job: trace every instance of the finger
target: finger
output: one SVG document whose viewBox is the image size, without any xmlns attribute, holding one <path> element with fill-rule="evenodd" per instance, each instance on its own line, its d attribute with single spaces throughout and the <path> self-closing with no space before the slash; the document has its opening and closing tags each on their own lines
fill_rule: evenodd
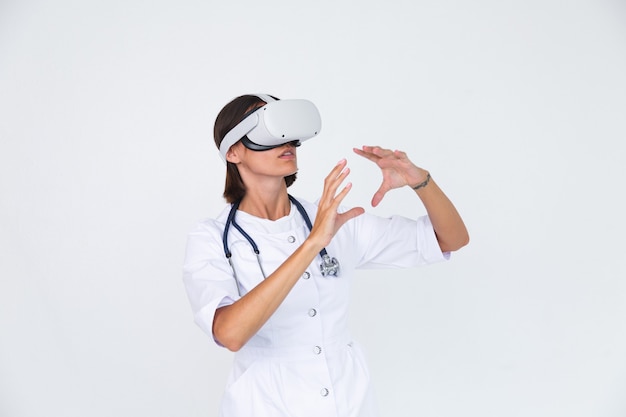
<svg viewBox="0 0 626 417">
<path fill-rule="evenodd" d="M 374 147 L 370 147 L 372 153 L 380 157 L 384 157 L 393 155 L 393 151 L 389 149 L 382 148 L 378 146 L 372 146 Z"/>
<path fill-rule="evenodd" d="M 336 191 L 346 178 L 349 174 L 351 172 L 349 167 L 345 167 L 345 169 L 339 173 L 339 175 L 329 183 L 330 185 L 329 190 L 332 190 L 332 195 L 336 194 Z"/>
<path fill-rule="evenodd" d="M 320 200 L 320 206 L 328 207 L 333 209 L 336 212 L 338 206 L 341 201 L 352 185 L 351 183 L 348 183 L 341 192 L 337 195 L 337 191 L 347 176 L 350 172 L 349 168 L 347 168 L 339 174 L 338 177 L 325 183 L 324 191 L 321 199 Z"/>
<path fill-rule="evenodd" d="M 395 150 L 394 153 L 394 155 L 400 159 L 408 159 L 408 157 L 406 153 L 402 151 L 398 150 Z"/>
<path fill-rule="evenodd" d="M 337 213 L 336 224 L 338 230 L 344 223 L 353 218 L 364 213 L 364 209 L 360 207 L 355 207 L 343 213 Z M 339 207 L 339 206 L 345 197 L 349 192 L 352 188 L 352 183 L 349 183 L 338 193 L 333 202 L 333 208 L 336 213 Z"/>
<path fill-rule="evenodd" d="M 353 148 L 353 150 L 356 154 L 369 160 L 375 162 L 377 162 L 380 158 L 370 152 L 366 152 L 362 150 L 357 148 Z"/>
<path fill-rule="evenodd" d="M 333 198 L 337 188 L 341 182 L 346 177 L 349 172 L 349 169 L 345 169 L 347 162 L 345 159 L 343 159 L 337 163 L 337 164 L 331 171 L 327 176 L 324 181 L 324 187 L 322 192 L 322 196 L 320 200 L 328 201 Z"/>
<path fill-rule="evenodd" d="M 384 198 L 384 194 L 386 193 L 378 191 L 374 195 L 371 202 L 372 207 L 376 207 L 382 200 Z"/>
<path fill-rule="evenodd" d="M 352 188 L 352 183 L 347 183 L 343 189 L 338 193 L 334 196 L 334 198 L 332 202 L 332 208 L 336 213 L 339 207 L 339 206 L 345 197 L 350 191 Z"/>
<path fill-rule="evenodd" d="M 332 179 L 337 177 L 347 164 L 347 160 L 344 158 L 345 159 L 341 159 L 329 173 L 326 178 L 327 179 Z"/>
<path fill-rule="evenodd" d="M 351 212 L 347 219 L 341 221 L 342 215 L 338 211 L 340 203 L 350 190 L 353 184 L 349 183 L 335 196 L 324 205 L 318 205 L 318 211 L 313 228 L 317 230 L 317 226 L 323 228 L 330 226 L 332 229 L 332 236 L 340 228 L 342 224 L 349 219 L 358 215 L 358 210 Z"/>
<path fill-rule="evenodd" d="M 364 151 L 369 152 L 375 152 L 378 150 L 385 150 L 379 146 L 375 145 L 374 146 L 370 145 L 363 145 L 362 148 Z"/>
<path fill-rule="evenodd" d="M 366 145 L 362 146 L 362 152 L 368 153 L 375 156 L 382 157 L 392 152 L 388 149 L 381 148 L 380 146 L 371 146 Z"/>
<path fill-rule="evenodd" d="M 381 202 L 385 195 L 388 190 L 389 192 L 389 187 L 385 187 L 384 182 L 375 193 L 371 201 L 372 207 L 375 207 Z"/>
<path fill-rule="evenodd" d="M 345 212 L 338 215 L 337 222 L 337 229 L 339 229 L 344 224 L 348 221 L 365 213 L 365 210 L 361 207 L 355 207 Z"/>
<path fill-rule="evenodd" d="M 388 164 L 391 160 L 392 161 L 402 158 L 395 153 L 398 151 L 394 151 L 387 149 L 382 148 L 378 146 L 363 146 L 363 150 L 359 150 L 355 149 L 355 153 L 356 153 L 374 162 L 382 168 L 384 164 Z"/>
</svg>

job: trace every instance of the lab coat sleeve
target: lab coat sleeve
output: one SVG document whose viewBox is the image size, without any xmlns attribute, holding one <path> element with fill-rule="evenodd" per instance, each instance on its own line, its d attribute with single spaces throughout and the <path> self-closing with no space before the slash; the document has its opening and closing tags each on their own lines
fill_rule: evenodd
<svg viewBox="0 0 626 417">
<path fill-rule="evenodd" d="M 192 309 L 195 323 L 218 343 L 213 334 L 212 329 L 215 312 L 218 308 L 234 303 L 239 297 L 233 272 L 224 254 L 222 245 L 219 225 L 210 219 L 199 224 L 188 236 L 186 252 L 183 270 L 183 281 Z"/>
<path fill-rule="evenodd" d="M 442 253 L 434 232 L 433 227 L 428 216 L 422 216 L 415 220 L 399 216 L 393 216 L 389 218 L 384 218 L 369 214 L 365 214 L 355 219 L 353 231 L 358 253 L 357 268 L 367 268 L 371 269 L 384 268 L 405 268 L 428 264 L 445 260 L 449 258 L 449 253 Z"/>
</svg>

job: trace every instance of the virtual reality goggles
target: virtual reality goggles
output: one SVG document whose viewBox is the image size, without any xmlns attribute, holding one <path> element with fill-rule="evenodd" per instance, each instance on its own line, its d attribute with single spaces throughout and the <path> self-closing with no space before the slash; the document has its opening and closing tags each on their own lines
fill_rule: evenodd
<svg viewBox="0 0 626 417">
<path fill-rule="evenodd" d="M 268 104 L 251 111 L 242 121 L 226 134 L 220 145 L 220 154 L 225 162 L 227 153 L 231 146 L 240 140 L 249 149 L 257 151 L 263 151 L 275 148 L 294 141 L 297 147 L 301 142 L 317 136 L 321 129 L 321 118 L 319 112 L 313 103 L 307 100 L 299 99 L 277 100 L 267 95 L 255 95 Z"/>
</svg>

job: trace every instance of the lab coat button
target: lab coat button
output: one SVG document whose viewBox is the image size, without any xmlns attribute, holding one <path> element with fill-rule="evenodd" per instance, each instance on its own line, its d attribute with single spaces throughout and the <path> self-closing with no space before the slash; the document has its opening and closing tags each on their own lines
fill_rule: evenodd
<svg viewBox="0 0 626 417">
<path fill-rule="evenodd" d="M 313 352 L 317 355 L 321 354 L 322 350 L 323 349 L 319 346 L 315 346 L 313 350 Z"/>
<path fill-rule="evenodd" d="M 310 278 L 310 274 L 309 272 L 305 272 L 303 275 L 303 279 L 308 280 Z"/>
<path fill-rule="evenodd" d="M 310 317 L 314 317 L 318 314 L 317 313 L 316 309 L 312 308 L 313 309 L 310 309 L 308 313 Z"/>
<path fill-rule="evenodd" d="M 329 395 L 329 390 L 327 388 L 323 388 L 320 392 L 321 396 L 325 397 Z"/>
<path fill-rule="evenodd" d="M 289 236 L 288 238 L 288 242 L 290 243 L 294 243 L 296 239 L 295 238 L 294 236 Z"/>
</svg>

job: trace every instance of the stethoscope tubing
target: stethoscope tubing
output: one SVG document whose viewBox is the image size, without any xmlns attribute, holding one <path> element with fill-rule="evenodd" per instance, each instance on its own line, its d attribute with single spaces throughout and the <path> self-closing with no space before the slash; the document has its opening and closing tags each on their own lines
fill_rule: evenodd
<svg viewBox="0 0 626 417">
<path fill-rule="evenodd" d="M 231 225 L 240 232 L 243 237 L 248 241 L 256 255 L 258 264 L 265 280 L 266 276 L 260 260 L 260 251 L 254 239 L 237 223 L 235 219 L 241 200 L 234 202 L 229 213 L 224 227 L 223 238 L 223 246 L 225 255 L 233 271 L 239 292 L 239 283 L 235 269 L 232 260 L 232 253 L 229 249 L 228 244 L 228 235 Z M 320 270 L 323 276 L 329 275 L 338 276 L 339 270 L 339 262 L 334 258 L 330 258 L 325 247 L 319 253 L 322 259 L 322 264 L 320 264 Z M 312 223 L 306 211 L 300 202 L 292 196 L 288 195 L 289 200 L 295 205 L 298 211 L 302 216 L 310 232 L 312 229 Z"/>
</svg>

